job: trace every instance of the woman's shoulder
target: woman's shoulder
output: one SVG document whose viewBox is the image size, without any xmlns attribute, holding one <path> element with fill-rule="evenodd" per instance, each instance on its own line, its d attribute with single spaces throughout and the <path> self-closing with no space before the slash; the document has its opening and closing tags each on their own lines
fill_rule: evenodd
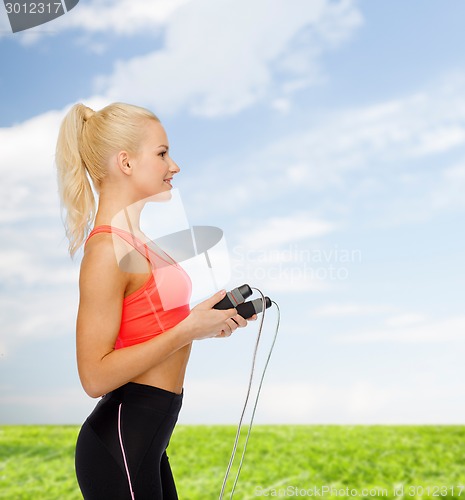
<svg viewBox="0 0 465 500">
<path fill-rule="evenodd" d="M 88 239 L 85 245 L 83 257 L 81 262 L 80 277 L 81 284 L 83 280 L 94 282 L 100 280 L 107 283 L 111 282 L 120 281 L 123 285 L 127 280 L 125 274 L 120 268 L 118 256 L 127 250 L 123 243 L 112 237 L 112 233 L 100 233 L 94 235 Z"/>
<path fill-rule="evenodd" d="M 111 232 L 98 232 L 91 235 L 86 242 L 84 249 L 84 257 L 82 262 L 86 266 L 117 266 L 119 271 L 126 274 L 137 273 L 148 273 L 147 257 L 142 255 L 140 251 L 137 251 L 131 243 L 125 238 L 120 238 L 119 233 Z"/>
<path fill-rule="evenodd" d="M 99 232 L 101 233 L 92 234 L 85 242 L 82 263 L 83 264 L 91 263 L 95 261 L 102 261 L 107 262 L 116 256 L 116 250 L 115 245 L 118 245 L 118 241 L 113 238 L 111 233 L 107 232 Z"/>
</svg>

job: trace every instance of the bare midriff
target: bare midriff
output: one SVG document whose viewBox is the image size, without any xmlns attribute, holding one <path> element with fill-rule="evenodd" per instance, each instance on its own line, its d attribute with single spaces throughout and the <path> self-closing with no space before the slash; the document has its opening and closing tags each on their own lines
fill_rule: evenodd
<svg viewBox="0 0 465 500">
<path fill-rule="evenodd" d="M 186 370 L 190 355 L 192 344 L 190 343 L 177 351 L 163 361 L 132 380 L 132 382 L 158 387 L 165 390 L 179 394 L 182 392 Z M 130 279 L 127 286 L 125 296 L 127 296 L 143 287 L 150 277 L 150 273 L 138 273 L 130 275 Z"/>
<path fill-rule="evenodd" d="M 158 387 L 168 391 L 180 394 L 182 392 L 187 364 L 189 359 L 192 344 L 188 344 L 177 351 L 170 356 L 161 363 L 155 366 L 139 376 L 133 379 L 132 382 Z"/>
</svg>

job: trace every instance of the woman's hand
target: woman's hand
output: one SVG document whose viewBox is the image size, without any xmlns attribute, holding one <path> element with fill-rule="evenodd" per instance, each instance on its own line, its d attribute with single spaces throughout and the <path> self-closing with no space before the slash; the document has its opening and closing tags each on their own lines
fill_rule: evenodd
<svg viewBox="0 0 465 500">
<path fill-rule="evenodd" d="M 200 303 L 192 309 L 188 317 L 183 320 L 184 326 L 189 329 L 192 340 L 198 340 L 215 337 L 228 337 L 239 327 L 243 327 L 247 326 L 247 321 L 242 316 L 238 315 L 235 308 L 224 310 L 218 310 L 213 308 L 227 293 L 223 290 L 216 293 L 208 299 Z"/>
</svg>

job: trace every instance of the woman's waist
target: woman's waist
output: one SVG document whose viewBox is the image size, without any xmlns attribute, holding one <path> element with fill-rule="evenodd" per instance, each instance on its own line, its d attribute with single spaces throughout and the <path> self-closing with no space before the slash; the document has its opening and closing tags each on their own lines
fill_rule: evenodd
<svg viewBox="0 0 465 500">
<path fill-rule="evenodd" d="M 183 396 L 183 392 L 179 393 L 173 392 L 161 387 L 146 384 L 138 383 L 131 381 L 103 396 L 104 401 L 111 401 L 145 408 L 149 408 L 175 416 L 178 414 L 182 405 Z"/>
<path fill-rule="evenodd" d="M 168 391 L 180 394 L 183 389 L 184 379 L 191 349 L 191 343 L 180 349 L 167 358 L 162 362 L 154 366 L 145 372 L 131 380 L 133 382 L 162 388 Z"/>
</svg>

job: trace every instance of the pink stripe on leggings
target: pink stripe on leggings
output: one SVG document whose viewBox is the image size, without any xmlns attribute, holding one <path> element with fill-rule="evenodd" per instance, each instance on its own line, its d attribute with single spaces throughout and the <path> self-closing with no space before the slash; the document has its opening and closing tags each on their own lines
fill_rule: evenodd
<svg viewBox="0 0 465 500">
<path fill-rule="evenodd" d="M 130 476 L 126 457 L 123 444 L 121 430 L 121 415 L 122 403 L 119 404 L 118 419 L 118 431 L 121 450 L 123 455 L 124 463 L 127 475 L 130 490 L 131 498 L 133 500 L 135 500 L 134 492 L 133 491 Z"/>
</svg>

